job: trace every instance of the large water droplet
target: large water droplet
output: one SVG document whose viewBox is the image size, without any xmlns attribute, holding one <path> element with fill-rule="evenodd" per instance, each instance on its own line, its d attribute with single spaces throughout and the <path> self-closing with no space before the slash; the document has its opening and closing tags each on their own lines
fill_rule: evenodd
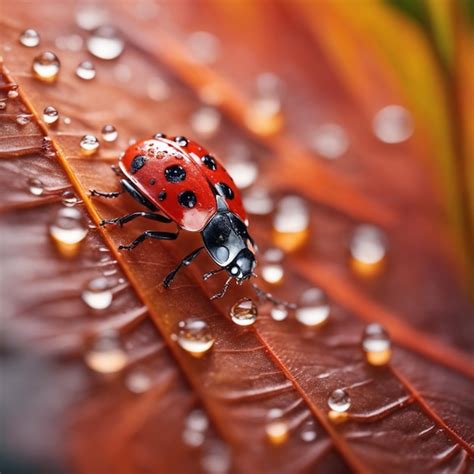
<svg viewBox="0 0 474 474">
<path fill-rule="evenodd" d="M 200 357 L 210 350 L 215 341 L 214 337 L 209 326 L 205 321 L 195 318 L 191 318 L 184 321 L 181 321 L 178 326 L 178 330 L 177 341 L 181 348 L 193 355 L 197 357 Z"/>
<path fill-rule="evenodd" d="M 45 188 L 44 184 L 40 179 L 36 178 L 29 178 L 27 182 L 28 189 L 31 194 L 35 196 L 41 196 L 45 193 Z"/>
<path fill-rule="evenodd" d="M 44 108 L 43 113 L 43 119 L 46 124 L 52 124 L 56 122 L 59 118 L 59 114 L 56 108 L 52 106 L 48 106 Z"/>
<path fill-rule="evenodd" d="M 31 48 L 36 47 L 40 44 L 40 37 L 39 33 L 35 30 L 31 28 L 28 28 L 22 32 L 19 38 L 20 43 L 24 46 Z"/>
<path fill-rule="evenodd" d="M 81 295 L 84 302 L 91 308 L 98 310 L 102 310 L 108 308 L 112 304 L 113 298 L 113 294 L 110 285 L 109 281 L 104 277 L 100 277 L 92 280 L 88 283 L 86 287 L 83 291 Z"/>
<path fill-rule="evenodd" d="M 33 72 L 36 78 L 46 82 L 52 82 L 56 80 L 58 76 L 60 69 L 60 62 L 57 56 L 53 52 L 49 51 L 46 51 L 36 56 L 33 60 L 32 67 Z"/>
<path fill-rule="evenodd" d="M 188 49 L 192 60 L 198 63 L 205 64 L 212 64 L 217 60 L 220 48 L 220 42 L 218 38 L 209 32 L 202 31 L 198 31 L 190 34 L 187 43 Z"/>
<path fill-rule="evenodd" d="M 94 342 L 90 349 L 85 353 L 84 358 L 87 365 L 94 371 L 106 374 L 116 373 L 122 370 L 126 365 L 128 361 L 128 358 L 126 353 L 121 346 L 119 338 L 116 332 L 110 331 L 99 336 Z"/>
<path fill-rule="evenodd" d="M 194 131 L 202 137 L 207 138 L 211 137 L 216 133 L 219 128 L 221 121 L 221 116 L 220 112 L 216 109 L 212 107 L 202 107 L 194 112 L 190 119 L 191 125 Z"/>
<path fill-rule="evenodd" d="M 112 60 L 118 58 L 123 52 L 125 44 L 118 32 L 113 26 L 100 26 L 96 29 L 94 31 L 87 42 L 87 48 L 90 53 L 98 58 L 106 60 Z"/>
<path fill-rule="evenodd" d="M 330 395 L 328 399 L 328 405 L 330 409 L 328 415 L 331 420 L 335 422 L 341 422 L 347 420 L 347 412 L 351 405 L 351 399 L 347 392 L 343 389 L 335 389 Z"/>
<path fill-rule="evenodd" d="M 384 261 L 387 249 L 387 240 L 385 235 L 378 227 L 371 225 L 360 225 L 354 231 L 350 243 L 351 261 L 351 265 L 354 271 L 365 276 L 370 276 L 379 273 L 383 266 Z"/>
<path fill-rule="evenodd" d="M 324 323 L 328 318 L 330 311 L 330 307 L 325 293 L 320 288 L 311 288 L 302 293 L 300 298 L 298 307 L 295 311 L 295 318 L 302 324 L 309 326 L 318 326 Z"/>
<path fill-rule="evenodd" d="M 259 215 L 265 215 L 271 213 L 274 207 L 274 203 L 272 199 L 268 193 L 264 188 L 258 188 L 256 187 L 246 192 L 243 196 L 243 201 L 245 208 L 250 214 Z"/>
<path fill-rule="evenodd" d="M 100 144 L 98 139 L 94 136 L 89 134 L 83 136 L 80 142 L 80 147 L 83 154 L 88 155 L 94 154 L 99 148 Z"/>
<path fill-rule="evenodd" d="M 382 141 L 389 144 L 400 143 L 408 139 L 412 135 L 414 126 L 412 117 L 408 110 L 398 105 L 389 105 L 378 111 L 373 120 L 373 133 Z"/>
<path fill-rule="evenodd" d="M 105 125 L 104 125 L 101 131 L 102 137 L 106 142 L 113 142 L 117 140 L 118 136 L 118 132 L 114 126 L 115 125 L 107 124 Z"/>
<path fill-rule="evenodd" d="M 61 200 L 64 206 L 69 207 L 73 207 L 77 204 L 78 204 L 79 200 L 75 194 L 72 190 L 66 190 L 62 193 L 61 198 Z"/>
<path fill-rule="evenodd" d="M 60 251 L 65 256 L 72 256 L 76 254 L 79 249 L 79 245 L 85 238 L 88 232 L 88 228 L 83 215 L 78 209 L 74 208 L 63 207 L 58 210 L 49 228 L 50 235 Z"/>
<path fill-rule="evenodd" d="M 343 128 L 336 124 L 328 124 L 321 125 L 314 133 L 312 139 L 312 147 L 318 154 L 328 159 L 336 159 L 343 155 L 347 150 L 349 145 L 349 141 L 346 133 Z"/>
<path fill-rule="evenodd" d="M 96 70 L 93 63 L 91 61 L 85 60 L 87 61 L 82 61 L 77 67 L 75 72 L 78 77 L 84 80 L 91 80 L 95 78 L 96 74 Z"/>
<path fill-rule="evenodd" d="M 362 340 L 362 347 L 366 357 L 366 360 L 372 365 L 379 366 L 387 364 L 389 362 L 391 355 L 391 341 L 389 336 L 383 327 L 378 324 L 374 323 L 369 325 L 365 328 Z"/>
<path fill-rule="evenodd" d="M 235 303 L 230 310 L 230 314 L 232 321 L 236 324 L 240 326 L 248 326 L 254 324 L 256 321 L 258 312 L 255 303 L 251 299 L 247 298 L 242 298 Z"/>
<path fill-rule="evenodd" d="M 290 252 L 300 248 L 307 240 L 309 233 L 310 213 L 306 201 L 299 197 L 290 195 L 285 197 L 279 201 L 273 220 L 273 238 L 276 244 L 284 250 Z"/>
<path fill-rule="evenodd" d="M 260 269 L 260 273 L 263 279 L 268 283 L 273 284 L 277 284 L 281 282 L 284 276 L 284 272 L 282 262 L 284 255 L 281 249 L 275 248 L 270 248 L 263 253 L 262 259 L 263 263 Z"/>
</svg>

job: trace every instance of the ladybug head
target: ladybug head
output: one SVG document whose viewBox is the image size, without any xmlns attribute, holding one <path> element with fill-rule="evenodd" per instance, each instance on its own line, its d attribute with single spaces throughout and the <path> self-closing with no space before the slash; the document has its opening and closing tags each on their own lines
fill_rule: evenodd
<svg viewBox="0 0 474 474">
<path fill-rule="evenodd" d="M 252 276 L 254 270 L 256 265 L 255 255 L 248 248 L 244 248 L 239 252 L 235 258 L 230 264 L 225 267 L 227 271 L 231 277 L 236 279 L 238 283 L 240 283 Z"/>
</svg>

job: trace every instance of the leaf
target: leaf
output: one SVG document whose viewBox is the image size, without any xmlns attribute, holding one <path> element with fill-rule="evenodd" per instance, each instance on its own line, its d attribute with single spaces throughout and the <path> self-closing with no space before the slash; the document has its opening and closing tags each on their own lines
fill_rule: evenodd
<svg viewBox="0 0 474 474">
<path fill-rule="evenodd" d="M 232 9 L 220 2 L 208 6 L 212 15 L 192 4 L 179 4 L 163 13 L 167 19 L 157 29 L 155 18 L 137 18 L 134 4 L 106 5 L 109 15 L 127 42 L 125 52 L 118 61 L 96 62 L 97 78 L 86 83 L 72 74 L 84 51 L 61 53 L 61 76 L 53 85 L 40 82 L 29 73 L 33 52 L 16 43 L 21 29 L 54 18 L 42 35 L 42 47 L 55 49 L 53 39 L 77 30 L 72 13 L 47 2 L 39 13 L 8 3 L 3 27 L 5 84 L 18 82 L 21 98 L 8 100 L 0 139 L 5 237 L 3 260 L 8 277 L 4 299 L 8 302 L 8 340 L 47 364 L 56 385 L 67 392 L 69 376 L 77 386 L 50 419 L 61 420 L 62 442 L 59 449 L 22 438 L 9 452 L 30 456 L 33 462 L 68 462 L 76 472 L 184 472 L 209 471 L 216 448 L 222 462 L 230 449 L 232 469 L 238 472 L 335 472 L 468 471 L 472 466 L 472 324 L 472 306 L 464 289 L 460 254 L 451 251 L 455 239 L 436 194 L 423 147 L 423 136 L 391 149 L 369 135 L 371 116 L 389 95 L 394 102 L 401 100 L 399 80 L 377 51 L 365 48 L 366 66 L 377 74 L 371 87 L 364 83 L 363 70 L 349 82 L 328 51 L 329 35 L 313 37 L 312 15 L 303 20 L 285 4 L 236 3 Z M 127 196 L 111 202 L 89 198 L 88 189 L 116 190 L 118 181 L 109 168 L 131 138 L 140 139 L 162 130 L 192 136 L 188 118 L 200 105 L 199 92 L 211 84 L 221 96 L 222 123 L 217 137 L 208 143 L 225 157 L 228 142 L 244 142 L 257 157 L 262 181 L 276 198 L 285 193 L 303 193 L 311 204 L 312 237 L 305 247 L 286 258 L 284 287 L 271 289 L 280 297 L 294 301 L 305 287 L 317 285 L 331 297 L 331 320 L 321 329 L 305 329 L 293 319 L 275 322 L 264 305 L 255 328 L 239 328 L 228 319 L 229 308 L 238 296 L 249 295 L 249 288 L 237 288 L 216 305 L 207 299 L 223 282 L 202 282 L 200 275 L 211 267 L 204 259 L 180 274 L 170 291 L 159 284 L 170 268 L 198 243 L 198 236 L 186 235 L 177 242 L 145 243 L 128 256 L 117 251 L 117 245 L 129 242 L 147 227 L 139 223 L 116 229 L 95 228 L 101 220 L 125 214 L 136 207 Z M 270 69 L 285 79 L 293 97 L 285 106 L 286 127 L 271 137 L 251 127 L 246 119 L 253 92 L 249 77 Z M 347 268 L 347 238 L 360 220 L 382 224 L 390 239 L 389 267 L 372 282 L 353 275 Z M 63 259 L 49 240 L 47 230 L 63 191 L 73 185 L 93 226 L 76 259 Z M 110 327 L 120 331 L 129 363 L 121 375 L 103 379 L 86 370 L 81 360 L 92 339 Z M 329 115 L 349 132 L 352 155 L 333 166 L 309 152 L 306 137 L 310 115 L 319 124 Z M 178 348 L 174 336 L 178 322 L 194 314 L 207 321 L 216 339 L 212 352 L 199 360 Z M 367 365 L 359 348 L 361 334 L 367 321 L 380 321 L 391 333 L 395 346 L 391 364 L 381 369 Z M 183 44 L 183 33 L 199 28 L 217 33 L 226 52 L 212 67 L 192 63 Z M 87 309 L 79 296 L 85 283 L 111 265 L 117 284 L 112 305 L 101 317 Z M 195 405 L 203 408 L 212 422 L 202 448 L 192 449 L 182 441 L 186 418 Z M 89 158 L 80 154 L 79 141 L 85 133 L 99 134 L 104 123 L 114 123 L 120 139 Z M 347 423 L 335 424 L 327 418 L 327 398 L 335 388 L 345 388 L 353 399 Z M 282 409 L 291 434 L 286 442 L 275 447 L 266 440 L 265 429 L 271 408 Z M 360 39 L 357 28 L 327 4 L 320 4 L 319 16 L 348 40 Z M 127 376 L 137 368 L 153 375 L 150 388 L 140 396 L 126 391 Z M 150 77 L 162 77 L 170 89 L 170 99 L 154 105 L 146 94 Z M 250 229 L 264 249 L 272 245 L 270 218 L 253 217 Z M 53 105 L 72 122 L 46 127 L 41 118 L 46 105 Z M 37 198 L 27 193 L 27 177 L 40 177 L 51 193 Z M 308 444 L 299 437 L 308 419 L 315 422 L 316 439 Z M 18 112 L 32 115 L 24 128 L 15 122 Z M 344 54 L 357 66 L 359 59 L 346 49 Z M 230 18 L 247 18 L 245 28 Z M 359 100 L 353 93 L 355 86 L 364 92 Z M 12 417 L 11 426 L 19 425 L 20 414 Z M 61 371 L 48 361 L 60 359 Z M 101 251 L 109 257 L 101 264 Z M 43 426 L 52 432 L 50 421 Z"/>
</svg>

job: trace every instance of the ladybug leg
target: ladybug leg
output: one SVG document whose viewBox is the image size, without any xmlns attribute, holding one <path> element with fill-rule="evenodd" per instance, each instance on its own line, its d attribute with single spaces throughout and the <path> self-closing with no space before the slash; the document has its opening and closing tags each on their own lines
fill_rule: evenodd
<svg viewBox="0 0 474 474">
<path fill-rule="evenodd" d="M 189 265 L 200 253 L 205 247 L 200 247 L 192 252 L 192 253 L 183 258 L 181 262 L 166 276 L 163 282 L 163 287 L 168 288 L 176 275 L 181 268 Z"/>
<path fill-rule="evenodd" d="M 118 177 L 123 177 L 123 174 L 119 167 L 118 167 L 115 165 L 111 165 L 111 168 L 115 175 L 120 176 Z"/>
<path fill-rule="evenodd" d="M 168 240 L 174 240 L 179 236 L 179 231 L 175 233 L 167 232 L 147 230 L 128 245 L 121 245 L 117 248 L 120 250 L 132 250 L 140 244 L 147 239 Z"/>
<path fill-rule="evenodd" d="M 233 278 L 234 277 L 230 276 L 225 283 L 223 289 L 218 293 L 214 295 L 209 299 L 212 300 L 219 299 L 221 298 L 226 294 L 227 290 L 228 289 Z"/>
<path fill-rule="evenodd" d="M 167 223 L 173 222 L 172 220 L 165 216 L 156 213 L 141 211 L 139 211 L 120 217 L 108 220 L 102 220 L 100 224 L 102 226 L 106 225 L 111 224 L 119 225 L 121 227 L 125 224 L 137 218 L 141 217 L 160 222 Z"/>
<path fill-rule="evenodd" d="M 125 191 L 111 192 L 103 192 L 95 190 L 91 189 L 93 190 L 89 190 L 90 195 L 93 196 L 97 196 L 107 198 L 116 198 L 120 196 Z"/>
<path fill-rule="evenodd" d="M 218 273 L 219 273 L 226 269 L 224 268 L 218 268 L 218 269 L 210 271 L 204 274 L 203 275 L 203 280 L 207 280 L 211 277 Z"/>
</svg>

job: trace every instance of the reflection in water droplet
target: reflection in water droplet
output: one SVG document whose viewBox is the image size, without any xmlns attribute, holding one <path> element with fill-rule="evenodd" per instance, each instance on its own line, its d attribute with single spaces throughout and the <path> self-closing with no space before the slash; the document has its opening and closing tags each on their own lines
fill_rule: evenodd
<svg viewBox="0 0 474 474">
<path fill-rule="evenodd" d="M 44 108 L 43 113 L 43 119 L 46 124 L 51 124 L 56 123 L 59 117 L 59 114 L 56 108 L 52 106 L 48 106 Z"/>
<path fill-rule="evenodd" d="M 77 25 L 82 29 L 90 31 L 102 25 L 108 21 L 108 14 L 106 9 L 97 3 L 85 3 L 80 5 L 77 9 L 75 13 L 75 17 Z"/>
<path fill-rule="evenodd" d="M 288 315 L 288 311 L 286 307 L 284 306 L 273 306 L 270 313 L 273 320 L 278 321 L 282 321 L 286 319 Z"/>
<path fill-rule="evenodd" d="M 347 150 L 349 145 L 349 141 L 346 133 L 342 127 L 336 124 L 327 123 L 321 126 L 314 132 L 312 139 L 312 147 L 318 154 L 328 159 L 336 159 L 343 155 Z"/>
<path fill-rule="evenodd" d="M 61 198 L 63 205 L 67 207 L 73 207 L 80 201 L 72 190 L 67 190 L 62 193 Z"/>
<path fill-rule="evenodd" d="M 374 323 L 369 325 L 365 328 L 362 340 L 362 348 L 365 354 L 367 361 L 372 365 L 379 366 L 387 364 L 389 362 L 391 355 L 391 341 L 389 335 L 381 325 Z"/>
<path fill-rule="evenodd" d="M 169 87 L 167 83 L 159 76 L 155 76 L 150 78 L 147 83 L 146 88 L 147 94 L 149 98 L 155 101 L 161 101 L 165 100 L 169 97 L 171 92 Z"/>
<path fill-rule="evenodd" d="M 84 354 L 85 363 L 94 371 L 106 374 L 116 373 L 122 370 L 126 365 L 128 361 L 127 355 L 121 346 L 117 333 L 111 331 L 98 336 L 98 337 L 88 351 Z"/>
<path fill-rule="evenodd" d="M 318 326 L 324 323 L 328 318 L 330 311 L 330 307 L 325 293 L 320 288 L 310 288 L 304 292 L 300 298 L 298 307 L 295 311 L 295 318 L 302 324 L 309 326 Z"/>
<path fill-rule="evenodd" d="M 119 35 L 118 31 L 112 26 L 103 25 L 96 28 L 87 41 L 87 48 L 90 53 L 98 58 L 106 60 L 112 60 L 117 58 L 122 54 L 125 45 L 123 40 Z"/>
<path fill-rule="evenodd" d="M 102 134 L 102 138 L 107 142 L 112 142 L 116 141 L 118 137 L 118 133 L 114 125 L 109 124 L 105 124 L 107 125 L 104 125 L 101 131 Z"/>
<path fill-rule="evenodd" d="M 256 187 L 246 192 L 243 196 L 243 201 L 245 208 L 250 214 L 259 215 L 265 215 L 271 213 L 274 207 L 274 203 L 267 191 L 263 188 L 258 188 Z"/>
<path fill-rule="evenodd" d="M 76 75 L 80 78 L 84 80 L 91 80 L 95 78 L 96 74 L 96 70 L 93 63 L 91 61 L 85 60 L 87 61 L 82 61 L 77 67 L 75 71 Z"/>
<path fill-rule="evenodd" d="M 274 445 L 280 445 L 287 441 L 289 434 L 289 428 L 287 422 L 283 418 L 283 412 L 279 409 L 271 409 L 267 414 L 267 421 L 265 427 L 265 432 L 268 440 Z"/>
<path fill-rule="evenodd" d="M 145 392 L 150 389 L 152 384 L 150 374 L 144 370 L 136 369 L 127 374 L 125 381 L 126 386 L 129 391 L 136 394 L 140 394 Z"/>
<path fill-rule="evenodd" d="M 24 126 L 30 123 L 31 120 L 29 115 L 25 114 L 18 114 L 16 118 L 16 121 L 19 125 Z"/>
<path fill-rule="evenodd" d="M 227 171 L 231 176 L 239 189 L 245 189 L 252 185 L 256 180 L 258 176 L 258 165 L 250 156 L 250 152 L 247 146 L 239 144 L 237 144 L 229 148 L 228 157 L 225 163 Z"/>
<path fill-rule="evenodd" d="M 62 255 L 66 257 L 71 257 L 77 254 L 79 249 L 79 245 L 85 238 L 89 230 L 83 215 L 78 209 L 74 208 L 62 207 L 57 212 L 52 222 L 49 227 L 49 233 Z"/>
<path fill-rule="evenodd" d="M 283 278 L 284 274 L 283 267 L 281 263 L 283 259 L 284 255 L 281 249 L 275 248 L 270 248 L 263 254 L 262 259 L 263 263 L 260 270 L 261 275 L 264 280 L 269 283 L 273 284 L 277 284 L 281 282 Z"/>
<path fill-rule="evenodd" d="M 352 269 L 357 273 L 364 276 L 372 276 L 379 273 L 382 270 L 387 248 L 387 240 L 385 234 L 378 227 L 371 225 L 359 225 L 354 231 L 350 242 L 351 262 Z"/>
<path fill-rule="evenodd" d="M 373 133 L 382 141 L 389 144 L 400 143 L 408 139 L 413 133 L 414 126 L 412 117 L 408 110 L 398 105 L 389 105 L 378 111 L 373 120 Z"/>
<path fill-rule="evenodd" d="M 310 212 L 306 201 L 299 197 L 290 195 L 285 197 L 279 201 L 273 220 L 273 238 L 276 244 L 284 250 L 288 252 L 294 251 L 302 246 L 306 242 L 309 235 Z"/>
<path fill-rule="evenodd" d="M 217 131 L 220 125 L 221 121 L 221 116 L 220 112 L 216 109 L 212 107 L 202 107 L 194 112 L 190 120 L 190 124 L 194 131 L 202 137 L 208 138 L 214 135 Z"/>
<path fill-rule="evenodd" d="M 39 33 L 35 30 L 31 28 L 28 28 L 22 32 L 19 38 L 19 40 L 22 45 L 30 48 L 38 46 L 40 43 L 40 37 Z"/>
<path fill-rule="evenodd" d="M 215 439 L 210 441 L 203 446 L 203 451 L 201 461 L 201 466 L 205 474 L 226 474 L 230 472 L 231 464 L 231 454 L 229 449 L 224 442 Z"/>
<path fill-rule="evenodd" d="M 351 404 L 351 399 L 347 392 L 343 389 L 335 389 L 330 395 L 328 399 L 328 405 L 330 409 L 336 412 L 340 413 L 345 412 L 350 408 Z"/>
<path fill-rule="evenodd" d="M 310 419 L 311 420 L 306 421 L 303 426 L 300 432 L 300 438 L 304 441 L 310 443 L 308 442 L 313 442 L 317 437 L 316 426 L 314 420 Z"/>
<path fill-rule="evenodd" d="M 200 357 L 210 350 L 215 341 L 214 337 L 207 323 L 201 319 L 192 318 L 180 322 L 177 337 L 177 341 L 181 348 L 193 355 L 197 357 Z"/>
<path fill-rule="evenodd" d="M 45 188 L 43 183 L 40 179 L 36 178 L 29 178 L 27 182 L 28 189 L 31 194 L 35 196 L 40 196 L 44 194 Z"/>
<path fill-rule="evenodd" d="M 80 142 L 80 145 L 82 153 L 86 155 L 90 155 L 96 152 L 98 149 L 100 145 L 99 141 L 95 136 L 91 135 L 88 134 L 83 136 Z"/>
<path fill-rule="evenodd" d="M 188 36 L 187 45 L 191 59 L 197 63 L 206 64 L 212 64 L 217 60 L 220 48 L 220 42 L 218 38 L 209 32 L 201 31 L 197 31 Z"/>
<path fill-rule="evenodd" d="M 108 308 L 112 304 L 113 298 L 113 293 L 112 293 L 109 281 L 106 278 L 100 277 L 92 280 L 88 283 L 86 287 L 83 291 L 81 295 L 83 300 L 90 308 L 98 310 L 102 310 Z"/>
<path fill-rule="evenodd" d="M 36 56 L 33 60 L 32 67 L 33 72 L 36 78 L 46 82 L 51 82 L 56 80 L 58 76 L 60 69 L 60 62 L 57 56 L 53 52 L 49 51 L 46 51 Z"/>
<path fill-rule="evenodd" d="M 255 304 L 251 299 L 247 298 L 242 298 L 235 303 L 230 310 L 230 314 L 232 321 L 236 324 L 240 326 L 247 326 L 251 325 L 255 323 L 257 318 L 257 308 Z"/>
</svg>

